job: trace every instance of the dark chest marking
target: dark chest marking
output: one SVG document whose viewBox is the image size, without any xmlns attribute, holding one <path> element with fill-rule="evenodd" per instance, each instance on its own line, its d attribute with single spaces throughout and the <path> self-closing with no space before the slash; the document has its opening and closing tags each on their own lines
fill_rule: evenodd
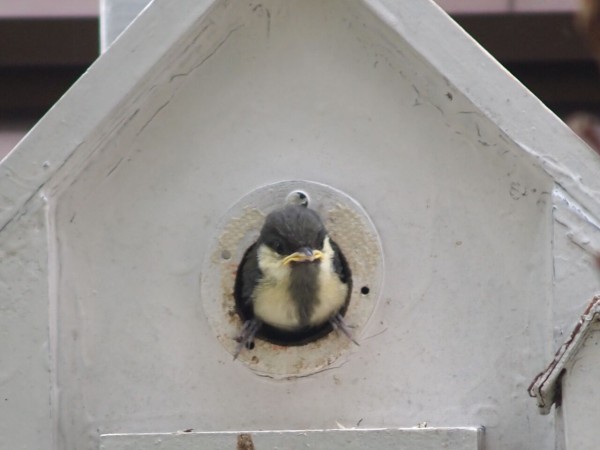
<svg viewBox="0 0 600 450">
<path fill-rule="evenodd" d="M 292 268 L 290 276 L 289 291 L 291 299 L 295 302 L 298 313 L 299 322 L 300 326 L 304 327 L 310 325 L 311 319 L 315 310 L 319 303 L 318 292 L 319 294 L 319 278 L 320 262 L 313 263 L 301 263 L 296 265 Z"/>
</svg>

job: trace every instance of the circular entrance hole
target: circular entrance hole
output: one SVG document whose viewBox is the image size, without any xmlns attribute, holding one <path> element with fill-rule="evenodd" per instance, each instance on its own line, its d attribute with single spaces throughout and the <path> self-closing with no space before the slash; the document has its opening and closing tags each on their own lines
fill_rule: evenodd
<svg viewBox="0 0 600 450">
<path fill-rule="evenodd" d="M 206 318 L 218 341 L 228 353 L 234 355 L 238 346 L 236 339 L 240 334 L 245 320 L 253 318 L 239 307 L 239 293 L 235 292 L 235 283 L 240 263 L 249 247 L 256 241 L 266 216 L 274 210 L 280 208 L 294 199 L 295 205 L 307 200 L 307 207 L 316 211 L 322 219 L 330 237 L 342 249 L 346 265 L 351 272 L 351 284 L 350 295 L 342 311 L 346 323 L 353 337 L 360 343 L 362 333 L 379 299 L 383 278 L 383 261 L 381 245 L 376 230 L 364 209 L 353 199 L 339 190 L 326 185 L 309 181 L 286 181 L 260 187 L 250 192 L 227 210 L 223 210 L 204 258 L 200 283 L 201 302 Z M 321 327 L 294 334 L 284 333 L 266 327 L 258 333 L 253 349 L 242 349 L 237 358 L 237 363 L 243 364 L 255 373 L 273 378 L 284 378 L 304 376 L 320 371 L 331 365 L 351 349 L 361 350 L 340 330 L 332 330 L 331 324 L 327 323 Z M 369 296 L 363 293 L 362 287 L 369 287 Z"/>
</svg>

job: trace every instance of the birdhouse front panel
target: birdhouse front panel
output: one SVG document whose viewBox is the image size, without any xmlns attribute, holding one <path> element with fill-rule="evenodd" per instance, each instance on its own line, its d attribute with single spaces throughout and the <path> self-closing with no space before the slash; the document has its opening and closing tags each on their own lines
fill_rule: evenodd
<svg viewBox="0 0 600 450">
<path fill-rule="evenodd" d="M 80 175 L 58 180 L 51 203 L 57 242 L 54 257 L 60 264 L 57 331 L 61 437 L 67 447 L 85 448 L 93 435 L 193 428 L 207 430 L 308 429 L 361 426 L 370 428 L 413 426 L 424 421 L 435 426 L 485 426 L 493 449 L 521 444 L 520 428 L 535 429 L 530 438 L 543 440 L 548 427 L 531 411 L 518 407 L 526 378 L 536 364 L 536 349 L 544 347 L 544 326 L 533 324 L 531 311 L 548 303 L 547 292 L 538 288 L 548 281 L 549 201 L 552 181 L 469 101 L 361 2 L 274 2 L 246 5 L 221 2 L 187 32 L 173 53 L 145 78 L 118 113 L 128 118 L 101 140 L 88 160 L 80 162 Z M 305 190 L 324 221 L 331 219 L 331 210 L 348 196 L 359 205 L 373 225 L 366 238 L 379 241 L 374 255 L 341 246 L 355 265 L 379 261 L 370 294 L 352 293 L 347 325 L 359 345 L 340 340 L 345 350 L 329 349 L 305 376 L 297 367 L 312 359 L 296 347 L 281 349 L 270 343 L 266 353 L 259 334 L 257 350 L 245 349 L 236 361 L 229 349 L 240 331 L 234 327 L 223 335 L 214 325 L 236 310 L 205 307 L 205 303 L 229 301 L 232 291 L 203 289 L 207 283 L 231 287 L 243 253 L 257 236 L 267 214 L 284 205 L 287 192 L 275 196 L 275 185 L 295 179 L 295 189 Z M 223 237 L 230 209 L 255 191 L 264 192 L 233 219 L 247 218 L 248 235 L 233 249 L 225 279 L 209 277 L 213 243 Z M 343 215 L 326 227 L 341 242 L 355 242 L 344 234 L 352 231 Z M 257 370 L 264 358 L 274 359 L 282 371 Z M 313 183 L 338 191 L 327 200 Z M 363 313 L 351 313 L 362 301 L 371 302 Z"/>
</svg>

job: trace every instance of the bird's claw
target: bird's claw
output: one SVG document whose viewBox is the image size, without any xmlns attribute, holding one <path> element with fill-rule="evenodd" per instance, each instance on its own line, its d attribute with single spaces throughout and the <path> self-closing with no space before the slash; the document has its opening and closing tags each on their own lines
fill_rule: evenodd
<svg viewBox="0 0 600 450">
<path fill-rule="evenodd" d="M 253 345 L 255 336 L 263 323 L 256 319 L 252 319 L 244 322 L 240 334 L 234 339 L 238 343 L 234 352 L 234 360 L 236 359 L 243 348 L 251 349 Z"/>
<path fill-rule="evenodd" d="M 350 328 L 351 328 L 345 321 L 342 315 L 338 313 L 331 318 L 330 322 L 333 328 L 340 331 L 349 339 L 356 345 L 358 346 L 360 345 L 357 341 L 352 335 Z"/>
</svg>

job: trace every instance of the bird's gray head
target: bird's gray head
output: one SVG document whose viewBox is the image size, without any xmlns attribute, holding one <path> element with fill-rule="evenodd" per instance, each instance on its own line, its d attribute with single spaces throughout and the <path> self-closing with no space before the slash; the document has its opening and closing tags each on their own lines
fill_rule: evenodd
<svg viewBox="0 0 600 450">
<path fill-rule="evenodd" d="M 267 246 L 280 255 L 285 255 L 291 258 L 284 263 L 321 259 L 321 252 L 326 234 L 326 230 L 319 216 L 315 211 L 299 205 L 288 205 L 269 214 L 261 231 L 259 241 Z"/>
</svg>

